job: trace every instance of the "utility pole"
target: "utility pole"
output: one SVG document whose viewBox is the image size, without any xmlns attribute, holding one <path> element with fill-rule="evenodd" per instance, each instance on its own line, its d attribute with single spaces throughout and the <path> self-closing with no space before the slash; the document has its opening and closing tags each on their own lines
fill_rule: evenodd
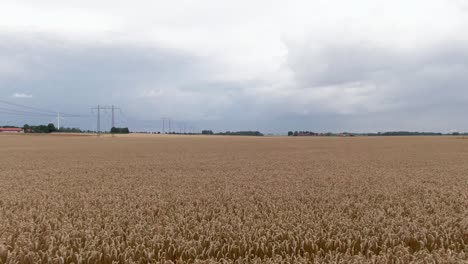
<svg viewBox="0 0 468 264">
<path fill-rule="evenodd" d="M 112 112 L 112 127 L 115 127 L 114 110 L 114 105 L 111 106 Z"/>
<path fill-rule="evenodd" d="M 97 131 L 99 137 L 100 135 L 100 107 L 98 104 L 97 109 L 98 112 L 97 117 Z"/>
<path fill-rule="evenodd" d="M 98 137 L 101 133 L 101 127 L 100 129 L 101 124 L 101 120 L 100 111 L 103 110 L 109 110 L 109 108 L 112 112 L 112 118 L 111 123 L 112 121 L 112 127 L 115 127 L 115 110 L 118 109 L 120 110 L 121 109 L 114 106 L 115 105 L 109 106 L 102 106 L 98 105 L 96 108 L 92 108 L 92 110 L 97 110 L 97 131 Z"/>
<path fill-rule="evenodd" d="M 166 120 L 168 123 L 168 132 L 170 135 L 171 131 L 171 118 L 167 117 L 163 117 L 161 118 L 162 122 L 162 134 L 165 134 L 166 130 L 165 132 L 166 125 L 165 127 L 166 124 Z"/>
</svg>

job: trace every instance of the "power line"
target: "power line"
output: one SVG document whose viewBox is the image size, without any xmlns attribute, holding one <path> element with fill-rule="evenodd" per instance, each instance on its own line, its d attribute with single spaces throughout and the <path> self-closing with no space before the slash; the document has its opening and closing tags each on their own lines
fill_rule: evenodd
<svg viewBox="0 0 468 264">
<path fill-rule="evenodd" d="M 91 116 L 89 115 L 85 115 L 69 114 L 65 114 L 60 112 L 60 114 L 62 117 L 75 118 L 88 118 Z"/>
<path fill-rule="evenodd" d="M 55 115 L 52 115 L 41 114 L 29 113 L 13 112 L 0 111 L 0 114 L 11 115 L 27 116 L 42 117 L 51 117 Z"/>
<path fill-rule="evenodd" d="M 8 108 L 4 107 L 0 107 L 0 113 L 4 115 L 12 115 L 28 117 L 55 117 L 57 122 L 57 127 L 60 131 L 60 120 L 66 118 L 88 118 L 91 116 L 87 115 L 63 113 L 62 113 L 42 108 L 34 107 L 27 105 L 20 104 L 7 101 L 0 99 L 0 106 L 3 104 L 4 105 L 8 106 Z"/>
<path fill-rule="evenodd" d="M 28 111 L 13 109 L 6 108 L 0 107 L 0 110 L 4 112 L 6 111 L 12 113 L 10 112 L 17 114 L 31 115 L 40 116 L 55 116 L 52 114 L 40 113 Z"/>
<path fill-rule="evenodd" d="M 39 108 L 28 106 L 15 103 L 7 102 L 9 101 L 0 100 L 0 104 L 1 103 L 9 105 L 18 107 L 25 108 L 41 112 L 50 113 L 54 114 L 56 113 L 52 111 Z"/>
<path fill-rule="evenodd" d="M 53 114 L 55 116 L 57 113 L 57 111 L 46 110 L 46 109 L 34 107 L 31 106 L 14 103 L 3 100 L 0 99 L 0 103 L 6 104 L 7 105 L 14 106 L 19 108 L 23 108 L 36 111 L 37 112 L 49 114 Z M 61 113 L 61 116 L 66 117 L 89 117 L 89 115 L 73 114 L 65 113 Z M 19 111 L 24 111 L 22 110 L 10 109 L 8 110 Z"/>
</svg>

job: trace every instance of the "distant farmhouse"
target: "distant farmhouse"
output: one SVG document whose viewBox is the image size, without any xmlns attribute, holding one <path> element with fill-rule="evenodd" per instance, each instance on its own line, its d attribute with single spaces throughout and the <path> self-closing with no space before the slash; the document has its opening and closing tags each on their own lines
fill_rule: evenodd
<svg viewBox="0 0 468 264">
<path fill-rule="evenodd" d="M 24 133 L 24 130 L 21 128 L 1 128 L 0 126 L 0 133 Z"/>
</svg>

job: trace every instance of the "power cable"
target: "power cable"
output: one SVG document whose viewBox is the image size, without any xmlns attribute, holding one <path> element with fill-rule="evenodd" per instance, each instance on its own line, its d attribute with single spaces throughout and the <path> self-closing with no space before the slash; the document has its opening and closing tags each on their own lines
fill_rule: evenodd
<svg viewBox="0 0 468 264">
<path fill-rule="evenodd" d="M 0 114 L 11 115 L 29 116 L 40 117 L 56 117 L 53 115 L 46 114 L 34 113 L 26 113 L 16 112 L 0 111 Z"/>
<path fill-rule="evenodd" d="M 21 108 L 24 108 L 32 110 L 39 112 L 56 115 L 57 113 L 57 111 L 53 111 L 35 107 L 14 103 L 3 100 L 0 99 L 0 103 Z M 61 116 L 66 117 L 71 117 L 71 118 L 75 117 L 79 118 L 78 117 L 88 118 L 90 116 L 88 115 L 74 114 L 64 113 L 60 113 Z M 14 111 L 17 109 L 8 109 Z M 22 110 L 16 110 L 19 111 L 24 111 Z"/>
<path fill-rule="evenodd" d="M 54 114 L 57 113 L 49 110 L 47 110 L 43 109 L 29 106 L 21 105 L 22 104 L 13 103 L 6 101 L 0 99 L 0 103 L 1 103 L 9 105 L 18 107 L 25 108 L 41 112 L 49 113 Z"/>
<path fill-rule="evenodd" d="M 27 115 L 30 114 L 34 115 L 49 116 L 55 116 L 55 115 L 43 113 L 39 113 L 35 112 L 27 111 L 12 109 L 0 107 L 0 110 L 5 112 L 6 111 L 15 113 L 19 114 L 23 114 Z"/>
</svg>

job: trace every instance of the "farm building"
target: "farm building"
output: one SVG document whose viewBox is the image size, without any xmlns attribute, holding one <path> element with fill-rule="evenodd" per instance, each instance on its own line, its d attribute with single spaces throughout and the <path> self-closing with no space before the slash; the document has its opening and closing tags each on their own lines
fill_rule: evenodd
<svg viewBox="0 0 468 264">
<path fill-rule="evenodd" d="M 22 128 L 0 128 L 0 133 L 22 133 L 24 132 Z"/>
</svg>

